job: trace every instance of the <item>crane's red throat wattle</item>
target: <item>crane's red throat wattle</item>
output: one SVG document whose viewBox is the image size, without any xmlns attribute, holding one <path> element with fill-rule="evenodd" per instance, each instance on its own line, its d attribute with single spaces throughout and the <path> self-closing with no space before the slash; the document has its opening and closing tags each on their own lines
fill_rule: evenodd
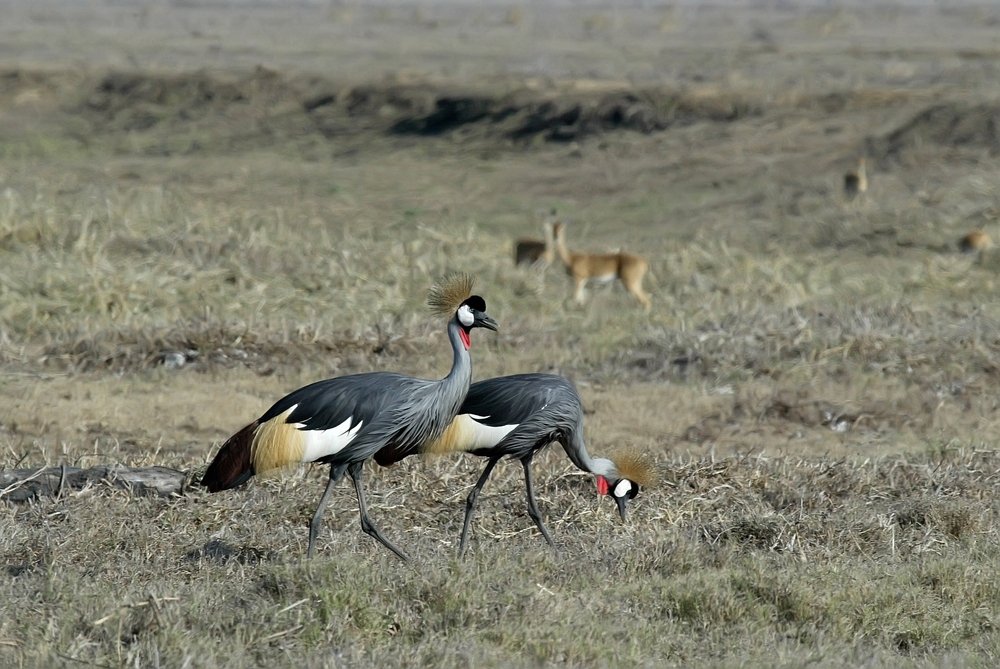
<svg viewBox="0 0 1000 669">
<path fill-rule="evenodd" d="M 471 346 L 471 340 L 470 335 L 468 331 L 464 329 L 460 329 L 460 334 L 462 342 L 466 350 L 469 350 Z"/>
<path fill-rule="evenodd" d="M 598 475 L 596 482 L 598 491 L 600 495 L 607 495 L 609 491 L 609 483 L 607 479 L 602 475 Z"/>
</svg>

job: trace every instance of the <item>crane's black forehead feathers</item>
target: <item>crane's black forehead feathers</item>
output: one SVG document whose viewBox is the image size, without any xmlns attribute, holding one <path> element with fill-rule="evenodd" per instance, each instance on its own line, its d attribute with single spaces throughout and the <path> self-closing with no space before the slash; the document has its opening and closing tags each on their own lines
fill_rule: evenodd
<svg viewBox="0 0 1000 669">
<path fill-rule="evenodd" d="M 462 302 L 463 305 L 467 305 L 472 309 L 482 312 L 486 312 L 486 302 L 480 295 L 472 295 Z"/>
<path fill-rule="evenodd" d="M 433 314 L 451 317 L 465 301 L 470 298 L 475 282 L 475 277 L 467 273 L 454 273 L 444 277 L 433 285 L 428 294 L 427 302 Z"/>
</svg>

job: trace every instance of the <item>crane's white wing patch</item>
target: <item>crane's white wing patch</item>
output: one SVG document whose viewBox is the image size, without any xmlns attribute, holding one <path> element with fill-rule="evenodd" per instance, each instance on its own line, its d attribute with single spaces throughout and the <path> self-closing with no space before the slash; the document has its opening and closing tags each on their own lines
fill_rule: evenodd
<svg viewBox="0 0 1000 669">
<path fill-rule="evenodd" d="M 492 448 L 508 435 L 518 425 L 490 426 L 481 423 L 477 420 L 485 420 L 489 416 L 480 416 L 473 414 L 458 414 L 438 439 L 425 446 L 424 451 L 428 453 L 446 453 L 460 451 L 472 451 L 482 448 Z"/>
<path fill-rule="evenodd" d="M 324 430 L 303 430 L 304 425 L 300 423 L 294 424 L 303 436 L 305 441 L 305 448 L 303 456 L 303 462 L 313 462 L 323 457 L 337 453 L 346 447 L 357 435 L 363 423 L 359 422 L 354 428 L 349 427 L 352 419 L 348 418 L 338 426 Z"/>
<path fill-rule="evenodd" d="M 486 418 L 472 414 L 465 414 L 458 417 L 464 421 L 462 432 L 463 439 L 468 445 L 463 447 L 463 450 L 470 451 L 475 449 L 492 447 L 496 445 L 518 426 L 517 424 L 498 426 L 491 426 L 478 422 L 475 418 Z"/>
</svg>

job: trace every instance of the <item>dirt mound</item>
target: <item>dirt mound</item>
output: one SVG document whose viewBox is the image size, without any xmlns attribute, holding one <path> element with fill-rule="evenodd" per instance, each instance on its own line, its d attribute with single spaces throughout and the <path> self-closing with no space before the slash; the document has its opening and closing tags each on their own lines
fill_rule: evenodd
<svg viewBox="0 0 1000 669">
<path fill-rule="evenodd" d="M 406 116 L 392 125 L 392 131 L 402 134 L 439 135 L 467 124 L 498 117 L 497 102 L 487 97 L 471 96 L 453 96 L 445 95 L 434 100 L 434 109 L 429 113 L 419 113 L 415 116 Z"/>
<path fill-rule="evenodd" d="M 514 143 L 536 139 L 561 142 L 618 130 L 653 133 L 674 125 L 700 121 L 729 122 L 762 112 L 758 107 L 729 92 L 657 89 L 604 91 L 518 89 L 492 93 L 439 85 L 386 83 L 344 88 L 328 81 L 289 77 L 260 67 L 243 77 L 202 72 L 175 74 L 113 72 L 88 81 L 70 111 L 91 123 L 95 133 L 149 133 L 153 138 L 162 135 L 171 150 L 219 149 L 221 142 L 238 148 L 290 138 L 318 135 L 326 139 L 356 135 L 360 132 L 428 137 L 454 135 L 466 140 L 480 139 Z M 177 148 L 174 138 L 181 127 L 201 129 L 203 137 Z"/>
<path fill-rule="evenodd" d="M 761 112 L 753 105 L 732 96 L 702 97 L 674 91 L 655 90 L 651 91 L 625 91 L 595 95 L 576 95 L 540 99 L 537 94 L 521 93 L 495 98 L 476 96 L 444 96 L 437 98 L 431 113 L 402 118 L 392 125 L 392 131 L 401 134 L 440 135 L 470 125 L 477 125 L 483 132 L 514 140 L 525 140 L 539 136 L 548 141 L 571 141 L 590 135 L 619 130 L 626 130 L 648 133 L 664 130 L 675 124 L 693 123 L 697 121 L 730 122 Z"/>
<path fill-rule="evenodd" d="M 18 95 L 26 90 L 30 90 L 43 86 L 48 82 L 49 78 L 41 73 L 27 71 L 20 69 L 0 71 L 0 94 L 6 98 Z"/>
<path fill-rule="evenodd" d="M 235 109 L 271 109 L 290 95 L 296 94 L 292 86 L 276 73 L 259 66 L 253 73 L 239 79 L 229 80 L 201 72 L 173 75 L 115 72 L 104 75 L 86 96 L 79 108 L 96 125 L 104 130 L 142 131 L 164 123 L 175 122 L 184 123 L 214 115 L 219 116 L 229 114 Z"/>
<path fill-rule="evenodd" d="M 1000 153 L 1000 103 L 965 104 L 961 103 L 943 103 L 928 107 L 898 128 L 881 137 L 870 142 L 871 154 L 887 160 L 899 160 L 908 153 L 925 146 L 932 145 L 954 148 L 986 149 L 993 155 Z"/>
</svg>

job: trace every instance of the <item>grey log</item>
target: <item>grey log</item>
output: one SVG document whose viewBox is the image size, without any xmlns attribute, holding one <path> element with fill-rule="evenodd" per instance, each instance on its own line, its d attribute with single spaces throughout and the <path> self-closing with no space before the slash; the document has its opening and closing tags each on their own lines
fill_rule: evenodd
<svg viewBox="0 0 1000 669">
<path fill-rule="evenodd" d="M 109 466 L 97 466 L 85 469 L 66 466 L 59 466 L 40 469 L 24 469 L 0 471 L 0 501 L 25 502 L 45 496 L 56 496 L 70 489 L 81 489 L 89 485 L 104 484 L 131 490 L 132 494 L 169 496 L 181 493 L 185 487 L 188 473 L 160 466 L 137 468 L 113 465 Z"/>
</svg>

